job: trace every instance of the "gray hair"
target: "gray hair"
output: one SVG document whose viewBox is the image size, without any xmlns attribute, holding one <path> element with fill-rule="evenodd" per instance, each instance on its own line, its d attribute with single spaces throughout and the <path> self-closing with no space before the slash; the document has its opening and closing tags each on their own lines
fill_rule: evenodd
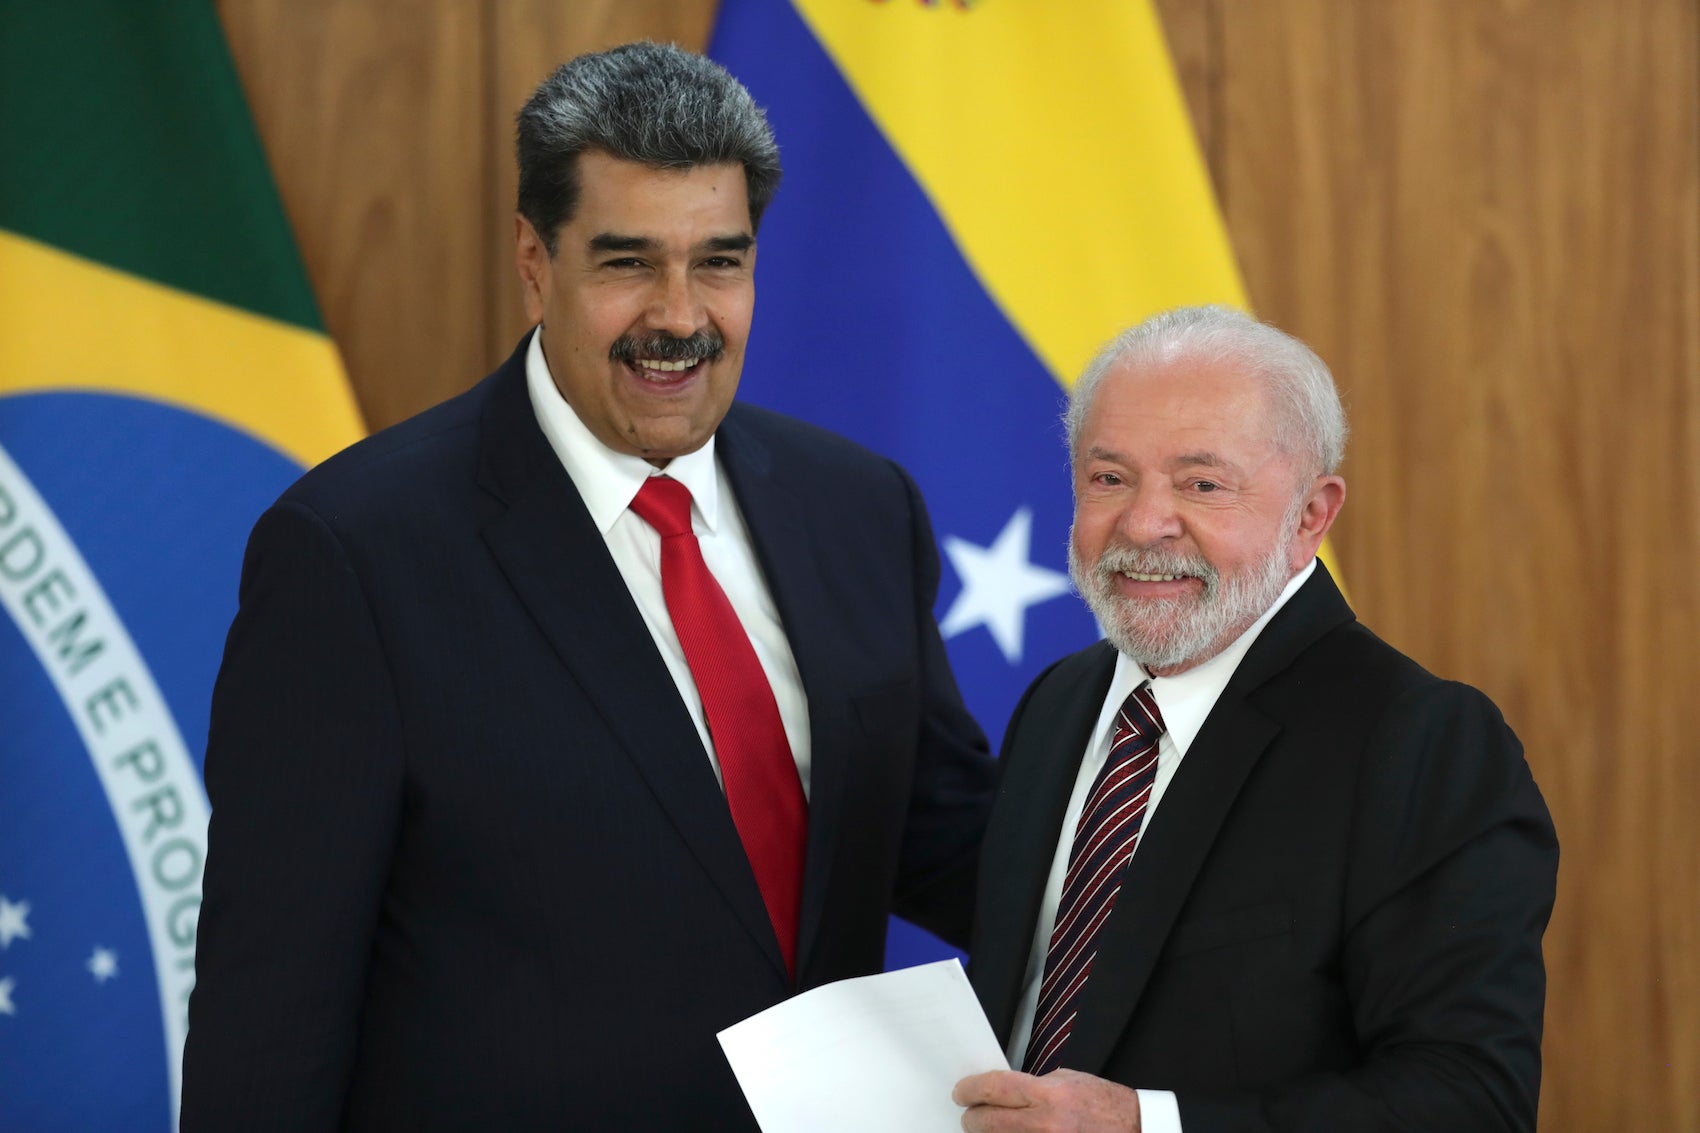
<svg viewBox="0 0 1700 1133">
<path fill-rule="evenodd" d="M 1157 314 L 1111 339 L 1091 361 L 1071 391 L 1064 419 L 1071 459 L 1078 457 L 1079 434 L 1100 382 L 1108 371 L 1120 365 L 1153 366 L 1181 357 L 1238 366 L 1262 382 L 1273 405 L 1272 433 L 1276 445 L 1284 452 L 1312 457 L 1317 474 L 1334 474 L 1343 459 L 1348 430 L 1345 414 L 1328 366 L 1302 341 L 1241 311 L 1223 306 L 1180 307 Z"/>
<path fill-rule="evenodd" d="M 551 256 L 556 253 L 558 228 L 571 220 L 579 196 L 578 154 L 597 149 L 617 158 L 658 168 L 683 169 L 701 165 L 740 163 L 745 171 L 752 227 L 757 228 L 782 176 L 778 149 L 765 116 L 744 87 L 719 64 L 673 45 L 639 42 L 576 57 L 556 69 L 533 94 L 517 116 L 516 149 L 519 171 L 518 210 L 533 226 Z"/>
</svg>

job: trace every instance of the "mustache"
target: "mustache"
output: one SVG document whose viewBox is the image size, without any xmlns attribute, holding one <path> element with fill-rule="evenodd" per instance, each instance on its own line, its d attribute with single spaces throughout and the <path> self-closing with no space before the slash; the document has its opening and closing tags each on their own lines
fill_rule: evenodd
<svg viewBox="0 0 1700 1133">
<path fill-rule="evenodd" d="M 670 361 L 701 359 L 712 362 L 718 360 L 724 352 L 724 340 L 720 333 L 711 326 L 694 332 L 690 336 L 680 337 L 664 332 L 654 332 L 638 336 L 623 334 L 613 342 L 609 351 L 610 360 L 618 362 L 633 362 L 640 358 Z"/>
</svg>

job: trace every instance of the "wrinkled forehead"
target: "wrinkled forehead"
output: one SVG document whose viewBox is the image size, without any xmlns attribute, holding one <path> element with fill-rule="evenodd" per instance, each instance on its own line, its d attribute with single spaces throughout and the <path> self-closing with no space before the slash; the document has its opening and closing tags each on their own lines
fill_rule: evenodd
<svg viewBox="0 0 1700 1133">
<path fill-rule="evenodd" d="M 1260 462 L 1276 448 L 1275 402 L 1266 382 L 1240 365 L 1183 355 L 1151 361 L 1124 361 L 1105 372 L 1084 417 L 1079 446 L 1082 454 L 1093 448 L 1113 449 L 1154 462 L 1198 453 L 1233 454 L 1239 459 Z"/>
</svg>

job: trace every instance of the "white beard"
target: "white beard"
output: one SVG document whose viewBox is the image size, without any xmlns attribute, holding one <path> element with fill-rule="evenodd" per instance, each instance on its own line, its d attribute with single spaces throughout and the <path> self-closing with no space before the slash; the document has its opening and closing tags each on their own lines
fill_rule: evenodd
<svg viewBox="0 0 1700 1133">
<path fill-rule="evenodd" d="M 1220 652 L 1272 606 L 1294 574 L 1289 565 L 1289 542 L 1299 520 L 1300 500 L 1283 520 L 1276 545 L 1246 571 L 1224 580 L 1217 569 L 1200 555 L 1111 544 L 1089 569 L 1078 557 L 1071 529 L 1068 555 L 1070 578 L 1098 621 L 1111 644 L 1150 671 L 1195 666 Z M 1205 585 L 1200 595 L 1175 598 L 1139 599 L 1126 597 L 1117 591 L 1116 580 L 1121 573 L 1172 574 L 1199 577 Z"/>
</svg>

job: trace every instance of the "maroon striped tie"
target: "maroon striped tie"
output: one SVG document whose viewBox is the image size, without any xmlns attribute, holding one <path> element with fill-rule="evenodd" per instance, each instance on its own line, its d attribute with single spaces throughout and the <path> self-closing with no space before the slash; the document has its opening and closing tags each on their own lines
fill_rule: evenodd
<svg viewBox="0 0 1700 1133">
<path fill-rule="evenodd" d="M 1114 907 L 1128 862 L 1137 844 L 1157 768 L 1159 739 L 1165 728 L 1147 681 L 1127 697 L 1118 714 L 1108 757 L 1094 783 L 1076 829 L 1055 925 L 1050 940 L 1033 1029 L 1023 1066 L 1029 1073 L 1043 1075 L 1059 1066 L 1095 956 L 1097 936 Z"/>
<path fill-rule="evenodd" d="M 703 559 L 690 519 L 691 497 L 685 485 L 664 476 L 647 478 L 630 507 L 661 535 L 661 577 L 664 599 L 697 688 L 722 775 L 729 808 L 761 892 L 788 971 L 794 976 L 807 826 L 807 803 L 774 696 L 742 623 Z"/>
</svg>

